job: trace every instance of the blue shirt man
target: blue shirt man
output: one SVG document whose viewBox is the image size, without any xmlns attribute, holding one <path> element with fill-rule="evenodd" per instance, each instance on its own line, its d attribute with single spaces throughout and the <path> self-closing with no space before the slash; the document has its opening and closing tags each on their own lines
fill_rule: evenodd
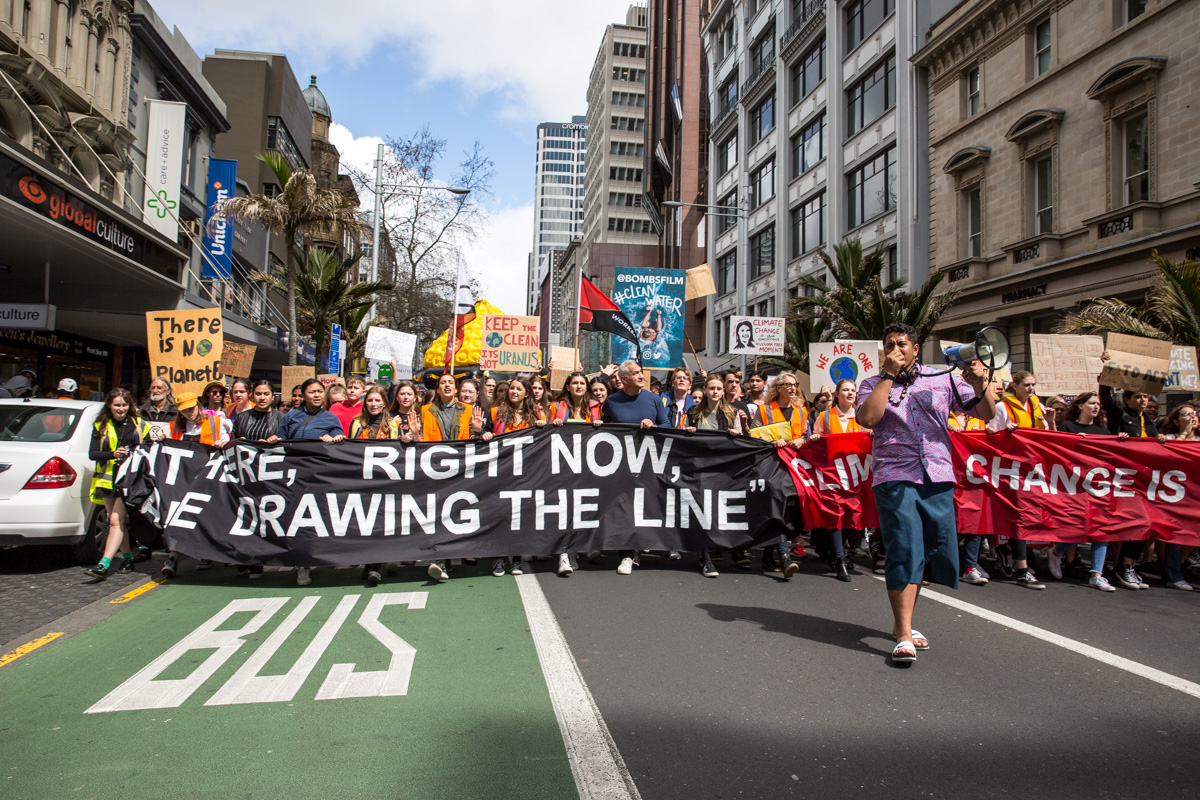
<svg viewBox="0 0 1200 800">
<path fill-rule="evenodd" d="M 622 385 L 621 391 L 608 396 L 603 405 L 603 422 L 611 422 L 637 424 L 644 428 L 666 426 L 669 422 L 667 410 L 664 406 L 661 397 L 643 388 L 645 380 L 641 367 L 633 360 L 622 362 L 617 373 Z"/>
</svg>

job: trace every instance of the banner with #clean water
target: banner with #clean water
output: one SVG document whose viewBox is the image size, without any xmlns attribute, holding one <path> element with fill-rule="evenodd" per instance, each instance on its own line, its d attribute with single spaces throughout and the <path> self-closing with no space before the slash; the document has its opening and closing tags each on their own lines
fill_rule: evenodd
<svg viewBox="0 0 1200 800">
<path fill-rule="evenodd" d="M 637 345 L 621 337 L 612 336 L 613 361 L 619 363 L 628 360 L 639 360 L 644 368 L 667 368 L 683 364 L 685 283 L 686 273 L 682 270 L 652 269 L 617 267 L 614 274 L 614 284 L 611 299 L 628 318 L 640 335 Z"/>
</svg>

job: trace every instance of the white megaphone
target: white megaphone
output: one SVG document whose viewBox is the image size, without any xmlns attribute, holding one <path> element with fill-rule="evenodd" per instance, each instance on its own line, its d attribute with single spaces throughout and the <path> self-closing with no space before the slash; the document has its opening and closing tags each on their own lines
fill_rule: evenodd
<svg viewBox="0 0 1200 800">
<path fill-rule="evenodd" d="M 952 346 L 943 350 L 943 362 L 952 368 L 965 368 L 975 361 L 979 361 L 992 373 L 1008 365 L 1010 353 L 1009 343 L 1005 334 L 997 328 L 988 326 L 979 331 L 972 343 Z"/>
</svg>

